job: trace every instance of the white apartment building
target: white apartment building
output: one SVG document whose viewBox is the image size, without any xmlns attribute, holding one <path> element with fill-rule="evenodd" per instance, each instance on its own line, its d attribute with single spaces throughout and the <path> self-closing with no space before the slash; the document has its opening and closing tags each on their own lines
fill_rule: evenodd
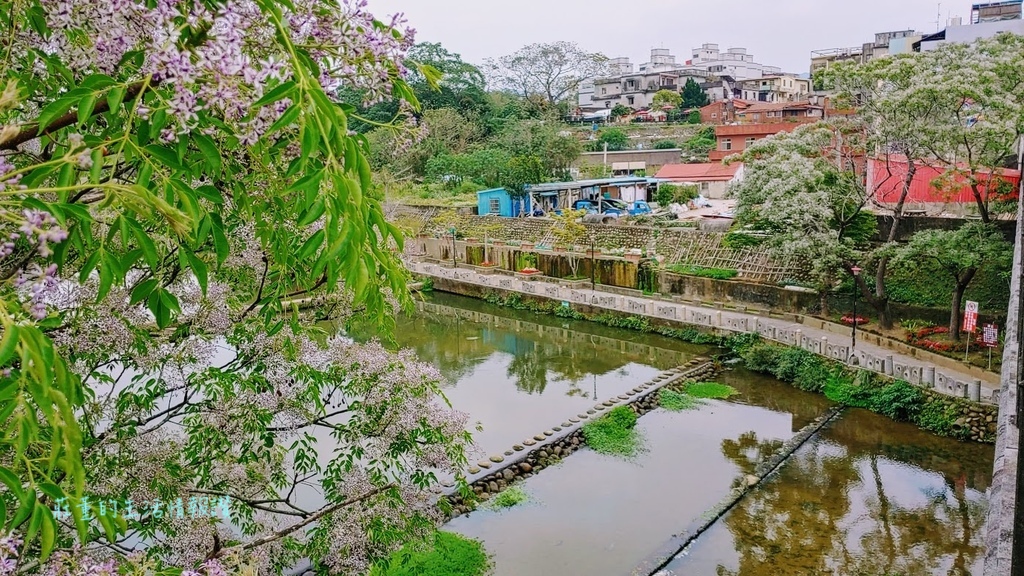
<svg viewBox="0 0 1024 576">
<path fill-rule="evenodd" d="M 993 37 L 1002 32 L 1008 32 L 1024 36 L 1024 19 L 1022 19 L 1022 0 L 1009 0 L 1005 1 L 973 5 L 970 24 L 964 24 L 961 17 L 950 18 L 945 29 L 937 33 L 923 37 L 914 46 L 914 51 L 929 51 L 946 42 L 969 43 L 979 39 Z"/>
</svg>

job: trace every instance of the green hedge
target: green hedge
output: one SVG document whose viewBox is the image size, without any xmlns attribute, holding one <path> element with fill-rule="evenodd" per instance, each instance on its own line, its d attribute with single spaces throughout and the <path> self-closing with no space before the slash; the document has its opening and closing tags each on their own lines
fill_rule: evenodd
<svg viewBox="0 0 1024 576">
<path fill-rule="evenodd" d="M 723 280 L 728 280 L 734 278 L 738 275 L 738 271 L 733 269 L 706 268 L 706 267 L 682 265 L 674 265 L 669 267 L 669 270 L 678 274 L 709 278 Z"/>
</svg>

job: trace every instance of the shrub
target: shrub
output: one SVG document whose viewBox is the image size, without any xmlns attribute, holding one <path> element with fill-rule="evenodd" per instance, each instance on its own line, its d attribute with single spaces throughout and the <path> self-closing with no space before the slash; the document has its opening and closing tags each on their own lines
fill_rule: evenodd
<svg viewBox="0 0 1024 576">
<path fill-rule="evenodd" d="M 892 383 L 877 390 L 872 401 L 872 410 L 898 421 L 914 421 L 922 409 L 924 395 L 921 390 L 904 381 L 900 380 Z"/>
<path fill-rule="evenodd" d="M 491 501 L 491 506 L 498 509 L 505 508 L 510 508 L 527 501 L 529 496 L 519 487 L 512 487 L 500 493 Z"/>
<path fill-rule="evenodd" d="M 774 373 L 774 368 L 778 361 L 778 357 L 782 350 L 781 348 L 767 343 L 762 342 L 750 346 L 741 356 L 747 368 L 755 372 L 766 373 Z"/>
<path fill-rule="evenodd" d="M 636 415 L 629 406 L 619 406 L 600 419 L 590 422 L 583 427 L 582 432 L 588 446 L 596 452 L 629 457 L 634 455 L 641 449 L 641 439 L 638 432 L 635 428 L 636 422 Z"/>
<path fill-rule="evenodd" d="M 657 150 L 673 149 L 678 148 L 677 142 L 670 140 L 662 140 L 654 143 L 653 148 Z"/>
<path fill-rule="evenodd" d="M 415 545 L 409 545 L 391 555 L 386 566 L 375 566 L 370 571 L 370 576 L 481 576 L 490 570 L 490 562 L 482 544 L 478 541 L 470 539 L 449 532 L 439 531 L 428 542 Z"/>
<path fill-rule="evenodd" d="M 964 427 L 959 427 L 955 425 L 960 416 L 960 411 L 955 404 L 942 402 L 934 400 L 929 400 L 924 403 L 914 420 L 917 425 L 939 435 L 965 440 L 969 439 L 969 431 Z"/>
<path fill-rule="evenodd" d="M 690 394 L 677 392 L 666 388 L 659 391 L 659 405 L 667 410 L 676 412 L 694 409 L 701 404 L 699 400 Z"/>
<path fill-rule="evenodd" d="M 847 406 L 867 409 L 871 409 L 873 405 L 872 392 L 868 386 L 858 386 L 851 379 L 844 375 L 836 373 L 831 375 L 824 384 L 823 389 L 825 396 L 835 402 Z"/>
<path fill-rule="evenodd" d="M 764 242 L 764 238 L 759 236 L 742 231 L 728 232 L 722 239 L 722 245 L 732 250 L 740 250 L 748 247 L 757 246 Z"/>
</svg>

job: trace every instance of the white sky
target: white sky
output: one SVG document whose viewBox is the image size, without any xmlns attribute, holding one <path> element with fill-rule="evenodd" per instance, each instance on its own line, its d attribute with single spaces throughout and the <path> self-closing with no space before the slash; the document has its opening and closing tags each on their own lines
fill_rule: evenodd
<svg viewBox="0 0 1024 576">
<path fill-rule="evenodd" d="M 680 63 L 690 58 L 690 50 L 706 42 L 718 43 L 723 50 L 729 47 L 745 47 L 758 63 L 779 66 L 788 72 L 803 73 L 808 71 L 811 50 L 852 46 L 872 41 L 876 32 L 911 29 L 926 33 L 934 33 L 940 5 L 932 0 L 490 0 L 369 0 L 369 8 L 378 18 L 403 11 L 417 32 L 417 41 L 441 42 L 448 50 L 461 54 L 466 61 L 480 65 L 485 58 L 502 56 L 532 42 L 573 41 L 585 49 L 611 57 L 628 56 L 635 65 L 649 61 L 650 48 L 669 48 Z M 942 27 L 949 16 L 969 17 L 972 0 L 947 0 L 941 4 Z"/>
</svg>

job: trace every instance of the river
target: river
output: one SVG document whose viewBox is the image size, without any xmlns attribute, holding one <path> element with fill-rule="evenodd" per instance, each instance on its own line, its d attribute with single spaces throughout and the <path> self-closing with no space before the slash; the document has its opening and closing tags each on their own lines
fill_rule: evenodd
<svg viewBox="0 0 1024 576">
<path fill-rule="evenodd" d="M 940 438 L 869 412 L 849 410 L 805 444 L 773 474 L 663 569 L 662 575 L 748 576 L 838 574 L 979 574 L 982 552 L 980 540 L 994 448 Z M 708 401 L 697 410 L 675 413 L 659 409 L 639 419 L 645 450 L 629 461 L 584 449 L 521 484 L 530 501 L 505 511 L 482 509 L 451 521 L 445 528 L 483 541 L 494 562 L 496 575 L 626 574 L 710 510 L 759 462 L 832 406 L 826 398 L 736 367 L 716 378 L 741 392 L 727 401 Z M 711 350 L 667 338 L 508 309 L 450 294 L 425 294 L 416 314 L 399 318 L 395 345 L 414 349 L 421 358 L 438 366 L 448 381 L 444 391 L 454 407 L 468 413 L 480 429 L 473 434 L 483 453 L 498 453 L 592 405 Z"/>
</svg>

